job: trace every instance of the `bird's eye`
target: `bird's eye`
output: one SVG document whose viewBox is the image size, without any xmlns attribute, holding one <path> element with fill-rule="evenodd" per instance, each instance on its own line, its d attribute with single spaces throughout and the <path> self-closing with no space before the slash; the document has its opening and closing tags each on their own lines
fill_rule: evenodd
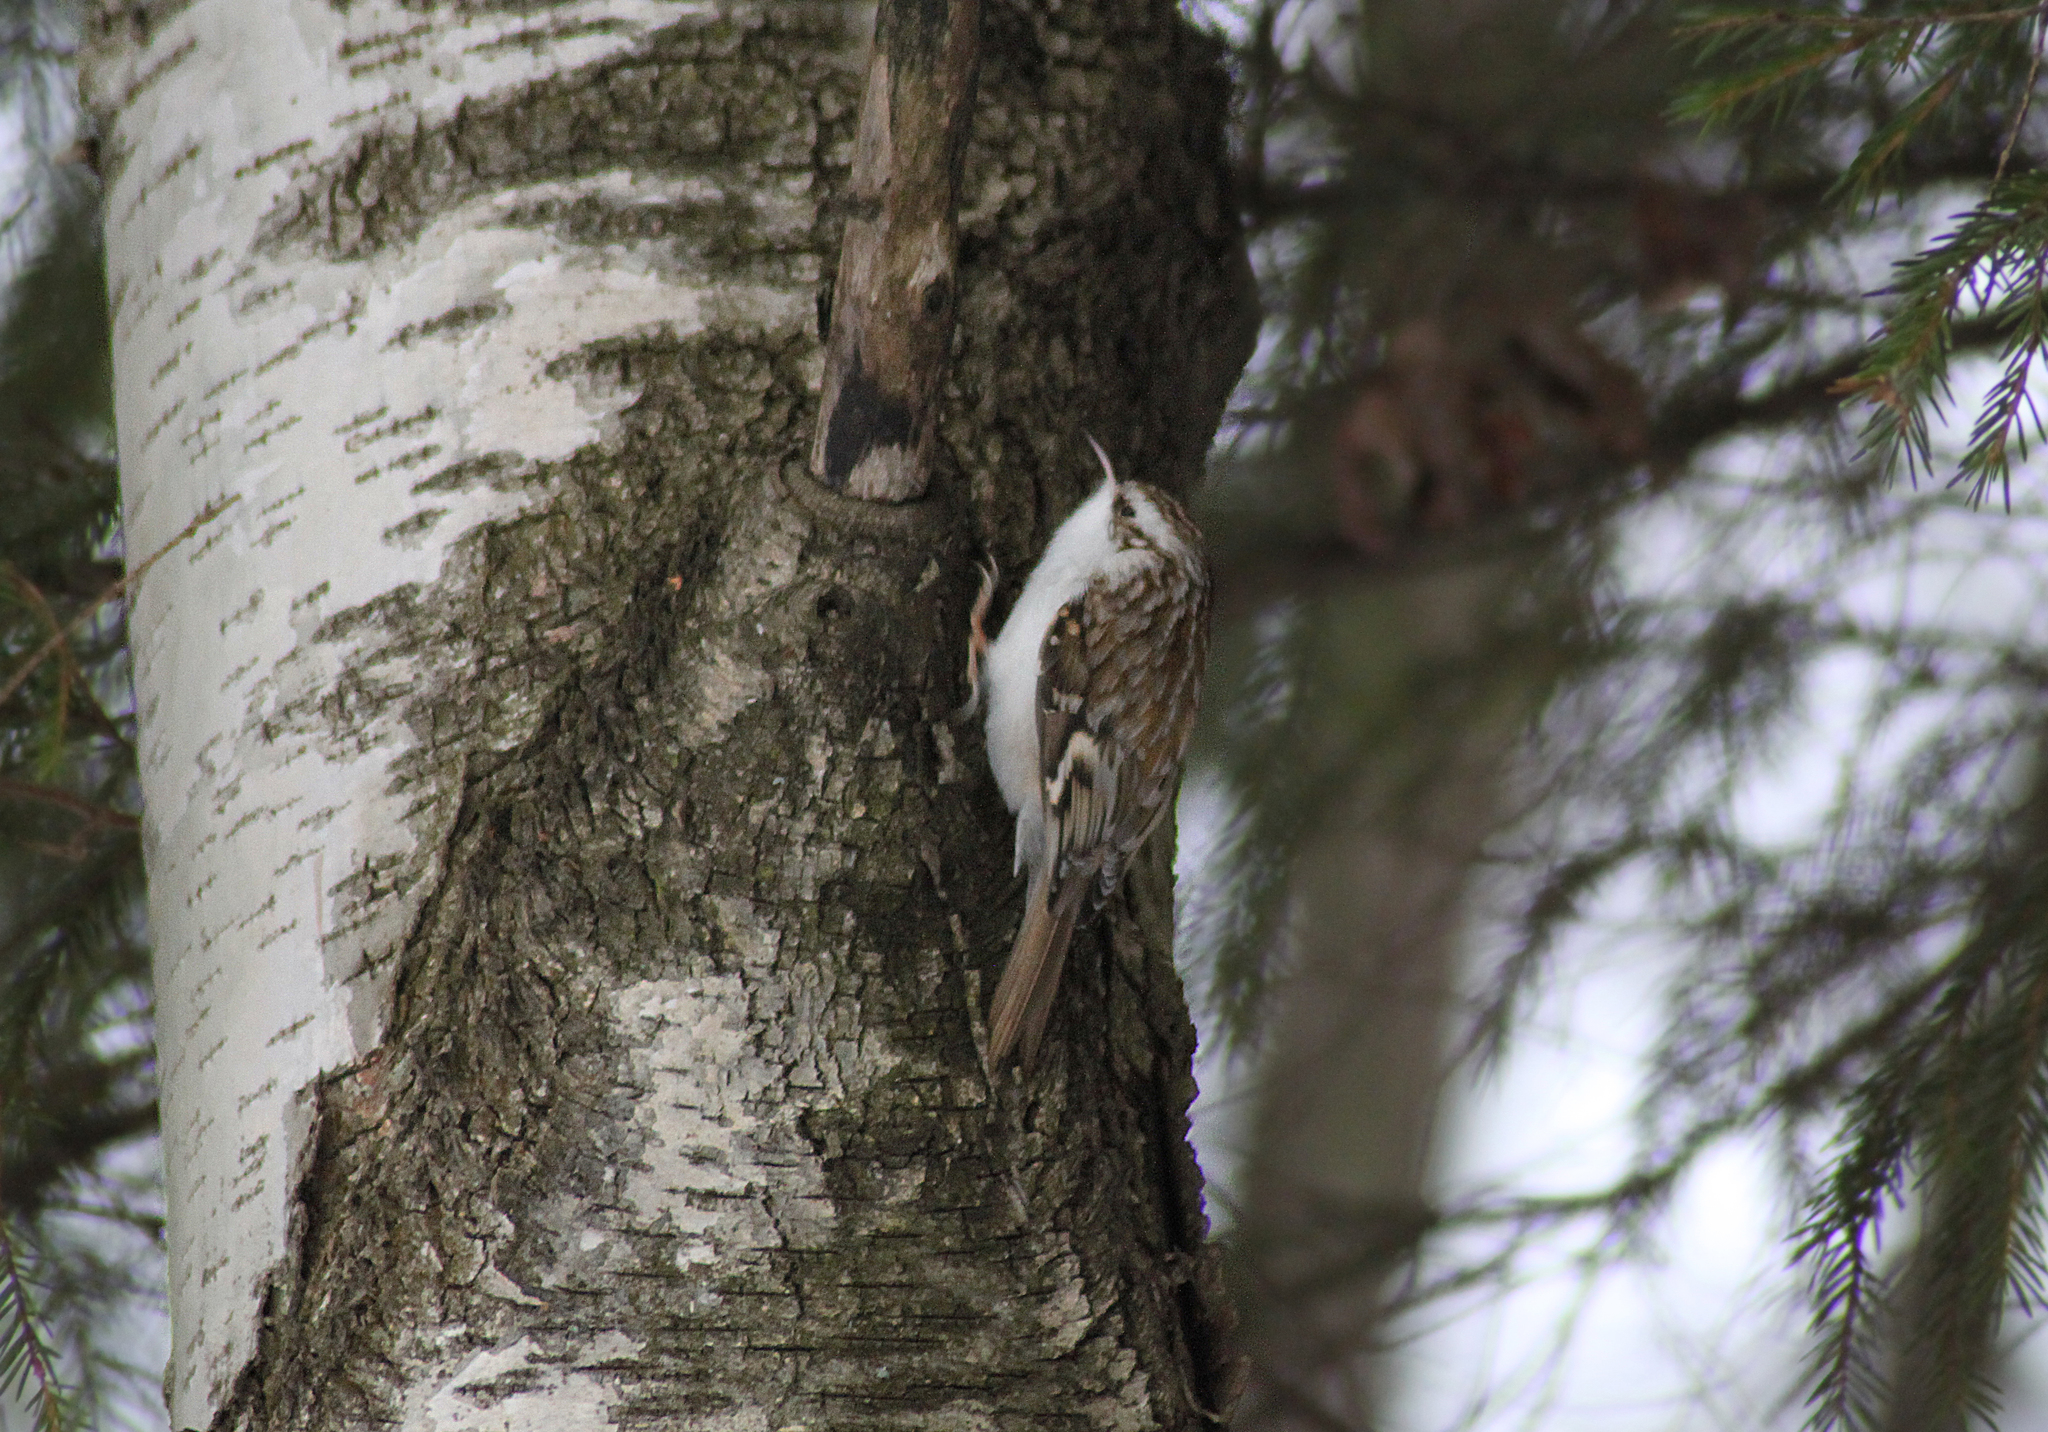
<svg viewBox="0 0 2048 1432">
<path fill-rule="evenodd" d="M 1116 504 L 1116 512 L 1119 517 L 1128 520 L 1135 520 L 1135 511 L 1133 506 L 1127 498 L 1119 498 Z"/>
</svg>

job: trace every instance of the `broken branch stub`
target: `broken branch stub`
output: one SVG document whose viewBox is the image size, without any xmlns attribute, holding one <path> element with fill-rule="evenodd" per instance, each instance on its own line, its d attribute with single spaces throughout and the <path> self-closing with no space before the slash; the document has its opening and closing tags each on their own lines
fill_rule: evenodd
<svg viewBox="0 0 2048 1432">
<path fill-rule="evenodd" d="M 872 501 L 905 502 L 923 495 L 929 479 L 933 406 L 948 353 L 955 305 L 958 193 L 979 54 L 980 0 L 882 0 L 849 181 L 853 208 L 846 225 L 833 300 L 818 424 L 811 455 L 812 474 L 831 490 Z"/>
</svg>

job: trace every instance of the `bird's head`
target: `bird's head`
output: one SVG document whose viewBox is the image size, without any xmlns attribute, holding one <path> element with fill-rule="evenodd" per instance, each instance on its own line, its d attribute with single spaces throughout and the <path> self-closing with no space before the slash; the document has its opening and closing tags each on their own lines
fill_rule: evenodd
<svg viewBox="0 0 2048 1432">
<path fill-rule="evenodd" d="M 1118 479 L 1111 463 L 1101 446 L 1089 435 L 1088 440 L 1104 471 L 1110 498 L 1109 513 L 1112 540 L 1121 551 L 1141 547 L 1168 554 L 1199 547 L 1199 536 L 1178 503 L 1156 486 L 1139 481 Z"/>
</svg>

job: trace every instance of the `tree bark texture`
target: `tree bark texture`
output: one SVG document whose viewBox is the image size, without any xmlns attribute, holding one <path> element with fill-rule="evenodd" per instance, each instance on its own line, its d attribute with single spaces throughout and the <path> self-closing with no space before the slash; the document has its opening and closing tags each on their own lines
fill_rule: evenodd
<svg viewBox="0 0 2048 1432">
<path fill-rule="evenodd" d="M 976 1053 L 981 973 L 1000 960 L 1016 917 L 1008 822 L 973 729 L 952 726 L 977 549 L 1016 578 L 1093 477 L 1080 431 L 1091 429 L 1136 476 L 1186 486 L 1249 348 L 1253 298 L 1224 173 L 1225 84 L 1214 53 L 1164 0 L 986 3 L 976 133 L 962 183 L 957 327 L 927 499 L 891 508 L 823 493 L 806 474 L 822 369 L 818 303 L 838 248 L 872 12 L 840 3 L 108 0 L 98 8 L 87 82 L 104 130 L 126 541 L 139 559 L 216 501 L 241 500 L 143 581 L 133 608 L 171 1218 L 174 1425 L 181 1428 L 1196 1427 L 1219 1395 L 1216 1303 L 1185 1119 L 1192 1035 L 1172 966 L 1166 841 L 1080 942 L 1038 1071 L 990 1078 Z"/>
</svg>

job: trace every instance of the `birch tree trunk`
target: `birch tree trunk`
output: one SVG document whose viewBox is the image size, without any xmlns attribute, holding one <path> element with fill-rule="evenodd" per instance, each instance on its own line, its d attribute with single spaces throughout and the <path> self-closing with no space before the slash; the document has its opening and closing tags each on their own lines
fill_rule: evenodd
<svg viewBox="0 0 2048 1432">
<path fill-rule="evenodd" d="M 1252 296 L 1224 174 L 1222 73 L 1170 0 L 990 0 L 962 205 L 958 321 L 930 497 L 893 508 L 829 495 L 806 475 L 821 345 L 872 8 L 808 1 L 573 0 L 548 6 L 396 0 L 100 0 L 87 81 L 103 129 L 127 552 L 140 560 L 218 502 L 233 504 L 147 574 L 133 605 L 171 1225 L 175 1427 L 1194 1427 L 1225 1394 L 1196 1171 L 1184 1140 L 1192 1036 L 1171 964 L 1166 841 L 1080 945 L 1037 1072 L 989 1077 L 977 1054 L 980 973 L 1001 957 L 1016 915 L 1007 820 L 972 729 L 951 726 L 976 549 L 992 550 L 1013 585 L 1088 478 L 1084 426 L 1136 474 L 1182 487 L 1193 478 L 1249 341 Z"/>
</svg>

